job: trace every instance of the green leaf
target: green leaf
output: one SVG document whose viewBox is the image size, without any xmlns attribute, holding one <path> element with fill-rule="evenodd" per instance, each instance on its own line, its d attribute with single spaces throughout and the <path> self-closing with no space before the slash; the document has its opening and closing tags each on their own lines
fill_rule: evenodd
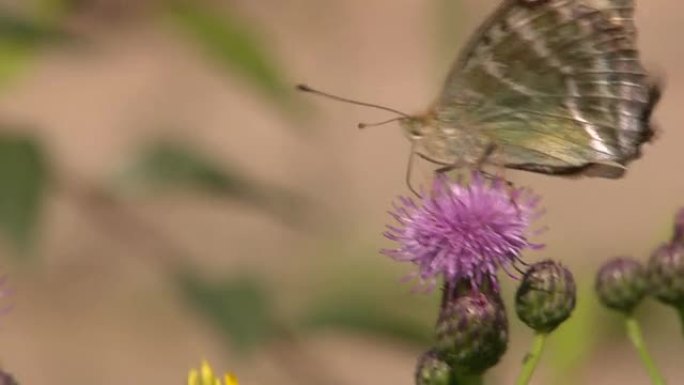
<svg viewBox="0 0 684 385">
<path fill-rule="evenodd" d="M 28 251 L 34 240 L 42 202 L 46 186 L 47 174 L 47 167 L 43 152 L 39 145 L 32 139 L 27 137 L 2 135 L 0 139 L 0 228 L 20 252 Z"/>
<path fill-rule="evenodd" d="M 128 168 L 123 171 L 120 181 L 124 187 L 158 192 L 163 190 L 188 188 L 218 196 L 238 200 L 268 212 L 288 221 L 298 221 L 304 207 L 302 198 L 282 188 L 257 182 L 238 170 L 222 165 L 195 151 L 180 144 L 164 141 L 160 141 L 147 146 Z"/>
<path fill-rule="evenodd" d="M 12 79 L 19 73 L 24 70 L 34 57 L 40 47 L 49 42 L 58 40 L 64 36 L 56 30 L 39 24 L 31 20 L 26 19 L 6 13 L 0 10 L 0 87 L 5 85 L 8 81 Z"/>
<path fill-rule="evenodd" d="M 372 296 L 358 297 L 353 299 L 337 298 L 331 298 L 315 305 L 310 309 L 302 324 L 304 328 L 312 330 L 328 328 L 340 329 L 386 337 L 413 344 L 417 346 L 424 346 L 432 342 L 433 334 L 432 328 L 419 320 L 411 318 L 381 306 L 383 299 Z"/>
<path fill-rule="evenodd" d="M 200 277 L 193 271 L 187 269 L 178 273 L 176 282 L 188 304 L 218 330 L 228 343 L 234 348 L 242 352 L 246 353 L 276 336 L 277 324 L 274 319 L 270 298 L 270 294 L 259 281 L 253 278 L 242 277 L 235 279 L 227 279 L 216 282 L 211 282 Z"/>
<path fill-rule="evenodd" d="M 238 173 L 231 171 L 193 150 L 177 143 L 161 141 L 152 144 L 144 148 L 140 156 L 124 174 L 124 181 L 131 185 L 155 189 L 163 189 L 183 187 L 189 187 L 213 194 L 220 195 L 225 195 L 242 198 L 249 197 L 252 189 L 251 183 Z"/>
<path fill-rule="evenodd" d="M 220 65 L 229 70 L 240 73 L 250 80 L 256 87 L 283 103 L 288 101 L 287 94 L 288 89 L 274 58 L 270 55 L 264 44 L 257 35 L 252 25 L 223 10 L 219 11 L 212 9 L 198 1 L 170 1 L 170 8 L 171 19 L 178 28 L 202 46 Z"/>
<path fill-rule="evenodd" d="M 303 310 L 298 325 L 303 331 L 331 328 L 384 337 L 416 346 L 426 346 L 432 341 L 436 314 L 439 308 L 439 291 L 419 295 L 411 292 L 411 285 L 401 285 L 397 279 L 406 273 L 406 269 L 382 258 L 378 258 L 377 244 L 359 247 L 358 243 L 331 239 L 327 245 L 316 252 L 316 258 L 311 261 L 311 267 L 317 273 L 308 280 L 317 289 L 310 293 L 313 297 Z"/>
<path fill-rule="evenodd" d="M 74 9 L 78 7 L 81 0 L 32 0 L 33 5 L 32 8 L 32 14 L 36 19 L 41 21 L 42 23 L 54 25 L 61 22 L 65 16 L 74 11 Z"/>
</svg>

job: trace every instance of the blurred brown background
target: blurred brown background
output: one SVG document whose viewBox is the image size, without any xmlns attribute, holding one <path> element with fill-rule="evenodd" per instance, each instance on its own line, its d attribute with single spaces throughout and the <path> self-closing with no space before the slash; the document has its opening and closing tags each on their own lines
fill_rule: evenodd
<svg viewBox="0 0 684 385">
<path fill-rule="evenodd" d="M 2 11 L 26 23 L 16 44 L 10 38 L 0 41 L 0 134 L 40 142 L 47 169 L 35 226 L 29 226 L 31 245 L 17 247 L 9 237 L 1 246 L 2 268 L 15 291 L 12 311 L 0 322 L 0 361 L 24 384 L 184 384 L 187 371 L 205 357 L 218 369 L 236 372 L 242 384 L 411 384 L 415 358 L 429 342 L 437 295 L 416 295 L 397 280 L 411 270 L 377 254 L 390 243 L 381 236 L 392 199 L 406 192 L 404 177 L 409 145 L 396 125 L 357 131 L 354 124 L 386 118 L 384 113 L 293 94 L 291 84 L 306 82 L 326 90 L 412 112 L 425 108 L 437 92 L 457 50 L 497 1 L 453 0 L 247 0 L 180 2 L 119 0 L 4 0 Z M 678 40 L 683 31 L 684 3 L 672 0 L 640 0 L 637 15 L 644 64 L 665 80 L 665 94 L 654 115 L 661 132 L 622 180 L 566 179 L 511 172 L 508 177 L 543 194 L 548 213 L 541 221 L 551 229 L 542 236 L 548 247 L 527 259 L 558 258 L 573 269 L 583 288 L 577 315 L 551 339 L 534 384 L 646 384 L 648 378 L 620 330 L 619 318 L 599 308 L 591 294 L 593 272 L 604 258 L 625 254 L 645 260 L 652 249 L 669 236 L 672 215 L 684 202 L 682 109 L 677 106 L 684 93 L 684 47 Z M 672 384 L 680 383 L 684 345 L 673 313 L 650 302 L 639 311 L 655 358 Z M 501 365 L 491 372 L 490 384 L 511 384 L 532 334 L 512 316 L 512 344 Z M 157 175 L 146 160 L 165 154 L 184 170 L 179 189 L 172 169 Z M 178 147 L 209 161 L 227 175 L 176 159 Z M 249 320 L 252 313 L 268 313 L 266 326 L 253 333 Z M 225 327 L 215 320 L 232 318 L 238 313 L 248 318 Z M 219 315 L 206 308 L 213 300 L 228 308 Z M 236 49 L 248 53 L 236 64 L 230 54 Z M 514 292 L 513 282 L 505 290 L 509 300 Z M 229 288 L 216 289 L 217 282 L 227 282 Z M 237 293 L 235 302 L 220 299 Z"/>
</svg>

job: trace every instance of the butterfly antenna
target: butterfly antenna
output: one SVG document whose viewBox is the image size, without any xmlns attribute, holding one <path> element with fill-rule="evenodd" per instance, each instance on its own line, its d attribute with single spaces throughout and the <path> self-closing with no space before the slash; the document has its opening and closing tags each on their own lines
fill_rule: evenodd
<svg viewBox="0 0 684 385">
<path fill-rule="evenodd" d="M 406 119 L 403 117 L 396 117 L 387 120 L 375 123 L 359 123 L 358 126 L 359 129 L 364 129 L 368 127 L 374 127 L 383 125 L 389 123 L 402 120 L 402 119 Z"/>
<path fill-rule="evenodd" d="M 300 84 L 295 87 L 300 91 L 314 94 L 342 102 L 363 106 L 379 109 L 394 113 L 399 115 L 405 118 L 410 118 L 411 116 L 405 113 L 395 109 L 379 105 L 354 100 L 338 96 L 317 90 L 312 88 L 304 84 Z"/>
</svg>

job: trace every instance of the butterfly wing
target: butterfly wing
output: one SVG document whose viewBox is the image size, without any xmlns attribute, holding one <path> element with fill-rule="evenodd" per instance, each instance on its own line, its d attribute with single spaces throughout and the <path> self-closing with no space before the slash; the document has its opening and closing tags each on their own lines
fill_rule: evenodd
<svg viewBox="0 0 684 385">
<path fill-rule="evenodd" d="M 497 163 L 508 167 L 553 174 L 579 171 L 593 165 L 606 166 L 599 176 L 620 176 L 625 164 L 639 156 L 639 147 L 651 137 L 650 115 L 659 95 L 658 89 L 649 79 L 639 60 L 639 54 L 635 44 L 634 0 L 505 0 L 476 33 L 454 65 L 433 110 L 436 119 L 446 131 L 456 127 L 487 138 L 496 146 Z"/>
</svg>

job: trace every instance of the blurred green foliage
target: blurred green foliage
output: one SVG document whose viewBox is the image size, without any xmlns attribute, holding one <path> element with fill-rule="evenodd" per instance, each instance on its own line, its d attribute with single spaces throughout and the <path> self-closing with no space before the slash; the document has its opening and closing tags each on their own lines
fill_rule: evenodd
<svg viewBox="0 0 684 385">
<path fill-rule="evenodd" d="M 59 41 L 64 35 L 57 30 L 41 24 L 35 21 L 5 12 L 0 9 L 0 88 L 3 87 L 18 74 L 22 72 L 36 55 L 41 47 L 48 45 L 50 43 Z"/>
<path fill-rule="evenodd" d="M 26 136 L 2 134 L 0 138 L 0 226 L 19 252 L 18 255 L 23 255 L 29 250 L 36 235 L 38 222 L 48 177 L 47 163 L 41 147 L 34 139 Z"/>
<path fill-rule="evenodd" d="M 180 144 L 163 140 L 151 144 L 133 158 L 121 179 L 125 187 L 142 189 L 155 195 L 184 189 L 249 204 L 288 221 L 293 221 L 302 213 L 303 201 L 299 196 L 280 187 L 258 182 L 251 176 L 213 160 L 199 151 Z M 175 26 L 194 41 L 200 44 L 221 67 L 242 76 L 280 105 L 287 104 L 286 84 L 282 76 L 283 71 L 268 50 L 256 37 L 255 27 L 229 12 L 219 12 L 208 2 L 188 2 L 170 1 L 165 3 L 165 14 L 171 14 Z M 246 277 L 216 282 L 205 280 L 188 267 L 173 277 L 190 308 L 208 320 L 232 346 L 242 351 L 248 351 L 273 337 L 278 328 L 271 304 L 271 294 L 258 279 Z M 38 140 L 30 136 L 2 133 L 12 128 L 0 131 L 0 229 L 17 250 L 16 255 L 24 257 L 37 237 L 42 203 L 53 164 L 47 162 Z M 43 48 L 51 48 L 64 37 L 59 28 L 76 10 L 88 5 L 88 1 L 37 0 L 36 15 L 18 17 L 0 8 L 0 88 L 21 73 Z M 59 183 L 69 183 L 67 178 Z M 112 193 L 122 192 L 115 188 Z"/>
<path fill-rule="evenodd" d="M 313 330 L 329 328 L 345 330 L 352 332 L 385 337 L 419 346 L 429 346 L 433 339 L 433 329 L 424 322 L 408 317 L 395 310 L 401 307 L 401 301 L 390 301 L 377 295 L 368 295 L 366 296 L 350 296 L 344 297 L 336 296 L 323 300 L 311 307 L 303 324 L 305 330 Z"/>
<path fill-rule="evenodd" d="M 123 191 L 117 187 L 142 189 L 154 195 L 181 190 L 187 190 L 249 204 L 293 224 L 302 213 L 304 205 L 301 197 L 283 188 L 267 183 L 257 182 L 251 175 L 211 159 L 200 151 L 178 143 L 162 140 L 146 147 L 133 157 L 114 189 L 107 189 L 107 193 L 117 194 Z M 146 15 L 153 22 L 161 15 L 186 36 L 187 41 L 201 45 L 214 62 L 229 73 L 241 76 L 279 106 L 290 107 L 289 87 L 284 79 L 284 70 L 258 35 L 259 27 L 231 12 L 231 6 L 221 7 L 211 1 L 182 1 L 170 0 L 159 2 L 152 13 Z M 271 302 L 271 294 L 257 278 L 244 278 L 211 282 L 198 276 L 191 267 L 173 277 L 191 308 L 204 316 L 236 348 L 247 351 L 270 338 L 277 328 Z M 46 194 L 48 176 L 57 165 L 47 162 L 36 138 L 0 133 L 0 229 L 23 256 L 37 238 L 42 201 Z M 85 0 L 32 0 L 13 10 L 0 7 L 0 88 L 28 68 L 28 64 L 45 48 L 54 49 L 66 35 L 62 30 L 76 14 L 83 18 L 89 8 L 103 6 L 100 2 Z M 82 35 L 77 37 L 94 42 L 87 28 L 79 31 Z M 57 181 L 60 186 L 74 180 L 68 176 Z M 102 17 L 103 13 L 93 12 L 91 17 Z M 65 188 L 63 192 L 80 190 Z"/>
<path fill-rule="evenodd" d="M 257 182 L 254 178 L 239 170 L 234 166 L 230 167 L 212 159 L 189 146 L 170 141 L 162 140 L 146 145 L 122 173 L 119 181 L 124 187 L 161 193 L 183 189 L 190 189 L 223 198 L 244 202 L 290 222 L 298 221 L 305 207 L 304 200 L 296 194 L 278 186 Z"/>
<path fill-rule="evenodd" d="M 180 271 L 176 276 L 176 283 L 184 298 L 192 308 L 205 318 L 225 339 L 233 348 L 244 353 L 250 351 L 274 337 L 278 328 L 272 309 L 271 294 L 264 286 L 261 279 L 243 276 L 233 279 L 226 279 L 214 282 L 201 277 L 189 267 Z"/>
<path fill-rule="evenodd" d="M 159 141 L 146 146 L 129 168 L 124 171 L 124 180 L 129 184 L 133 184 L 153 189 L 158 192 L 168 191 L 177 188 L 193 188 L 204 192 L 221 196 L 227 196 L 246 200 L 251 199 L 257 188 L 246 176 L 231 170 L 210 159 L 206 156 L 179 143 L 167 141 Z"/>
<path fill-rule="evenodd" d="M 379 257 L 375 247 L 357 247 L 359 245 L 339 244 L 332 240 L 325 249 L 316 254 L 326 256 L 310 268 L 316 272 L 309 275 L 309 285 L 315 288 L 308 293 L 311 299 L 303 309 L 298 321 L 301 329 L 305 332 L 329 329 L 344 330 L 353 333 L 378 336 L 420 347 L 429 346 L 433 338 L 433 329 L 439 304 L 440 290 L 434 290 L 428 293 L 417 292 L 416 282 L 401 283 L 399 277 L 405 274 L 406 270 L 394 264 L 391 260 Z"/>
<path fill-rule="evenodd" d="M 303 201 L 299 196 L 276 186 L 257 182 L 248 175 L 213 161 L 198 152 L 167 142 L 150 145 L 137 159 L 127 175 L 132 176 L 128 181 L 139 186 L 153 187 L 155 193 L 188 187 L 222 197 L 248 203 L 293 224 L 302 213 Z M 257 35 L 257 27 L 230 12 L 230 7 L 217 8 L 217 4 L 207 1 L 186 1 L 170 0 L 160 2 L 157 10 L 172 17 L 173 24 L 193 41 L 202 45 L 219 65 L 246 78 L 250 83 L 270 96 L 280 105 L 287 104 L 287 85 L 282 76 L 283 70 Z M 0 7 L 0 89 L 24 70 L 43 48 L 52 48 L 66 36 L 61 30 L 73 14 L 88 8 L 101 6 L 98 2 L 86 0 L 32 0 L 21 13 Z M 31 170 L 27 159 L 25 164 L 2 164 L 3 172 L 24 183 L 4 188 L 2 226 L 17 246 L 23 250 L 34 237 L 30 233 L 36 230 L 39 202 L 42 195 L 35 192 L 42 188 L 42 176 L 50 165 L 41 163 Z M 0 160 L 9 162 L 17 156 L 19 144 L 10 145 L 4 142 Z M 23 188 L 26 194 L 16 193 Z M 38 149 L 34 149 L 38 158 Z"/>
<path fill-rule="evenodd" d="M 253 25 L 229 13 L 227 9 L 212 9 L 196 1 L 170 1 L 169 8 L 171 19 L 178 28 L 201 45 L 206 51 L 217 63 L 231 72 L 236 72 L 243 75 L 257 87 L 282 104 L 288 104 L 287 94 L 290 88 L 283 78 L 282 71 L 275 58 L 265 47 L 264 43 L 259 38 Z"/>
</svg>

